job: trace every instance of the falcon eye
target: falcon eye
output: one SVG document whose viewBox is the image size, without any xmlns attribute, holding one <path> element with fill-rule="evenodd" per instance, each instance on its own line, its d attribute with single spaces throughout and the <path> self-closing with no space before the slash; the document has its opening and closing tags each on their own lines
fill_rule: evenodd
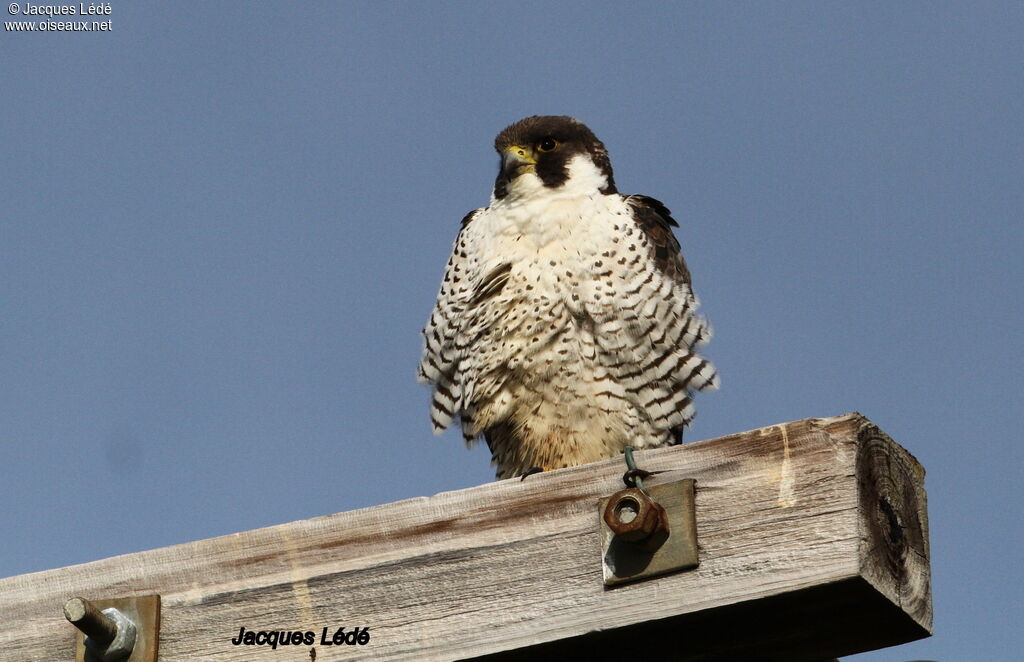
<svg viewBox="0 0 1024 662">
<path fill-rule="evenodd" d="M 553 151 L 557 147 L 558 143 L 555 139 L 550 137 L 546 137 L 538 143 L 538 151 L 543 152 L 548 152 Z"/>
</svg>

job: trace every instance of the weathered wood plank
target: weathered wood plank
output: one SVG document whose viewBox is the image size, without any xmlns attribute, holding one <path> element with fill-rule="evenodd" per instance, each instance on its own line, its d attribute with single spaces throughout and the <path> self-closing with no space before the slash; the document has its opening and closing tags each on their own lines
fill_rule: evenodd
<svg viewBox="0 0 1024 662">
<path fill-rule="evenodd" d="M 370 643 L 336 652 L 351 660 L 538 659 L 597 651 L 606 654 L 664 637 L 684 660 L 762 659 L 817 660 L 922 638 L 931 632 L 931 606 L 923 471 L 913 458 L 864 418 L 853 414 L 829 419 L 808 419 L 683 446 L 636 453 L 640 467 L 666 471 L 653 481 L 697 478 L 697 515 L 702 564 L 695 570 L 611 588 L 603 587 L 596 501 L 621 488 L 622 461 L 611 461 L 472 488 L 0 580 L 0 647 L 11 660 L 71 659 L 74 637 L 60 610 L 66 598 L 162 594 L 161 660 L 280 660 L 281 649 L 230 644 L 240 629 L 315 631 L 320 660 L 333 650 L 319 645 L 321 629 L 370 627 Z"/>
</svg>

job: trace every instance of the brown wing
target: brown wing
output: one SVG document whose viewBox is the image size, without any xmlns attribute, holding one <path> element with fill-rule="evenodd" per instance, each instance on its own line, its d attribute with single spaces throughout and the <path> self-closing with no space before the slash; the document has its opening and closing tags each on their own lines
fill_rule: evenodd
<svg viewBox="0 0 1024 662">
<path fill-rule="evenodd" d="M 689 284 L 691 281 L 690 274 L 682 254 L 679 243 L 670 227 L 678 227 L 678 224 L 672 217 L 667 207 L 656 199 L 642 195 L 632 195 L 625 198 L 627 202 L 634 208 L 634 219 L 653 246 L 653 255 L 656 266 L 663 273 L 677 281 Z"/>
</svg>

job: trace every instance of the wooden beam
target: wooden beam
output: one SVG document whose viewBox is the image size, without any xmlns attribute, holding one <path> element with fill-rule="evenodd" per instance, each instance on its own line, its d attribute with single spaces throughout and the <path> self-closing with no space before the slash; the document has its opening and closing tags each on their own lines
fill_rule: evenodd
<svg viewBox="0 0 1024 662">
<path fill-rule="evenodd" d="M 697 443 L 636 453 L 639 467 L 662 471 L 651 482 L 696 478 L 699 568 L 610 588 L 603 586 L 597 501 L 621 488 L 622 459 L 512 480 L 0 580 L 0 647 L 6 660 L 73 660 L 74 630 L 62 617 L 61 607 L 70 597 L 103 598 L 159 593 L 163 602 L 160 660 L 281 660 L 282 647 L 231 645 L 240 629 L 312 631 L 322 659 L 425 660 L 535 660 L 587 656 L 595 659 L 656 646 L 682 660 L 820 660 L 928 637 L 932 620 L 924 472 L 915 459 L 861 415 L 853 414 L 825 419 L 806 419 Z M 369 627 L 369 643 L 334 649 L 321 645 L 323 628 L 331 635 L 339 628 Z M 287 659 L 305 659 L 311 646 L 301 645 L 294 649 Z"/>
</svg>

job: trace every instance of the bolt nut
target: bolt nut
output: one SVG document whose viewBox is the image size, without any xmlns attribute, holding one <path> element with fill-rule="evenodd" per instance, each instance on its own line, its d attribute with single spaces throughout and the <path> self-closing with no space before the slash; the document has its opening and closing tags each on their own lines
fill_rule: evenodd
<svg viewBox="0 0 1024 662">
<path fill-rule="evenodd" d="M 628 488 L 615 493 L 607 502 L 603 515 L 604 521 L 618 539 L 647 547 L 652 542 L 655 549 L 667 538 L 668 529 L 667 514 L 662 506 L 652 500 L 639 488 Z"/>
<path fill-rule="evenodd" d="M 84 645 L 91 654 L 86 657 L 104 662 L 113 662 L 129 658 L 134 647 L 137 629 L 133 621 L 118 609 L 111 607 L 101 611 L 85 598 L 72 598 L 64 605 L 64 613 L 67 620 L 81 630 L 85 636 Z"/>
</svg>

